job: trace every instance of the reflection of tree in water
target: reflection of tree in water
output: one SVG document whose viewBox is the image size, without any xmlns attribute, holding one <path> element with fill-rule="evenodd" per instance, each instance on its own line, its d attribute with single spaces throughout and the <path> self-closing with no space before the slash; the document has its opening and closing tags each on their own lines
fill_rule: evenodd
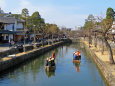
<svg viewBox="0 0 115 86">
<path fill-rule="evenodd" d="M 34 79 L 35 82 L 38 73 L 40 73 L 40 71 L 43 72 L 45 71 L 45 67 L 44 69 L 45 65 L 45 61 L 47 57 L 51 56 L 52 52 L 55 51 L 56 58 L 57 57 L 62 58 L 64 57 L 64 53 L 68 53 L 69 46 L 70 47 L 74 44 L 70 45 L 72 44 L 68 44 L 61 46 L 57 48 L 55 48 L 55 49 L 43 54 L 44 55 L 42 55 L 36 58 L 34 57 L 32 58 L 35 58 L 28 61 L 24 61 L 26 62 L 24 63 L 18 67 L 16 68 L 18 69 L 13 69 L 11 73 L 10 71 L 8 74 L 10 76 L 7 76 L 16 82 L 18 82 L 18 80 L 20 76 L 18 73 L 20 73 L 22 77 L 23 79 L 24 77 L 25 82 L 24 80 L 25 84 L 27 79 L 28 79 L 28 74 L 31 73 L 32 79 Z M 55 72 L 50 72 L 52 73 L 47 73 L 48 77 L 55 75 Z"/>
<path fill-rule="evenodd" d="M 58 48 L 58 56 L 56 57 L 63 58 L 66 53 L 68 53 L 69 48 L 70 44 L 68 44 L 70 43 L 66 44 Z"/>
<path fill-rule="evenodd" d="M 52 78 L 50 77 L 55 76 L 55 70 L 51 72 L 45 71 L 47 76 L 49 77 L 47 78 Z"/>
<path fill-rule="evenodd" d="M 41 72 L 40 71 L 44 72 L 45 68 L 44 69 L 45 63 L 45 61 L 47 57 L 51 56 L 52 52 L 55 51 L 55 53 L 56 57 L 63 58 L 64 57 L 64 53 L 68 53 L 68 51 L 69 47 L 73 46 L 74 48 L 76 45 L 67 44 L 62 46 L 61 46 L 44 54 L 45 55 L 42 55 L 34 59 L 27 61 L 25 61 L 25 63 L 23 65 L 19 66 L 19 68 L 13 70 L 13 72 L 12 72 L 9 74 L 8 74 L 10 78 L 16 82 L 18 82 L 19 77 L 20 77 L 18 73 L 19 71 L 22 77 L 22 79 L 23 77 L 25 81 L 24 81 L 25 83 L 28 78 L 28 74 L 31 73 L 33 79 L 36 80 L 37 74 Z M 55 72 L 50 72 L 52 73 L 45 73 L 49 76 L 48 77 L 55 75 Z"/>
<path fill-rule="evenodd" d="M 91 56 L 85 47 L 84 43 L 83 45 L 82 43 L 83 48 L 82 46 L 82 50 L 84 53 L 84 55 L 88 61 L 91 61 L 92 57 L 91 59 Z"/>
<path fill-rule="evenodd" d="M 45 59 L 49 56 L 49 52 L 47 53 L 45 53 L 45 54 L 38 57 L 34 59 L 28 60 L 30 61 L 25 61 L 25 63 L 24 63 L 16 69 L 11 69 L 14 70 L 10 72 L 10 70 L 8 74 L 9 76 L 8 77 L 13 79 L 11 80 L 15 80 L 13 81 L 18 82 L 19 76 L 20 78 L 19 74 L 17 74 L 19 71 L 22 76 L 22 79 L 23 77 L 25 81 L 24 82 L 28 79 L 28 75 L 30 72 L 33 77 L 32 77 L 35 81 L 36 79 L 37 74 L 41 71 L 44 72 Z M 50 53 L 52 53 L 51 51 Z"/>
<path fill-rule="evenodd" d="M 22 76 L 24 79 L 26 81 L 28 77 L 28 74 L 31 73 L 32 74 L 32 78 L 33 78 L 35 82 L 38 73 L 39 73 L 41 72 L 39 71 L 44 72 L 45 68 L 44 69 L 45 65 L 45 62 L 46 58 L 51 56 L 53 51 L 55 51 L 55 53 L 56 57 L 59 53 L 58 54 L 59 50 L 58 48 L 55 49 L 50 51 L 34 59 L 27 61 L 22 65 L 21 64 L 20 68 L 13 71 L 13 74 L 10 75 L 9 73 L 9 77 L 12 78 L 14 79 L 12 80 L 18 81 L 19 75 L 16 73 L 19 72 L 23 75 Z M 54 72 L 50 72 L 52 73 L 48 73 L 47 72 L 48 76 L 53 75 L 55 75 Z"/>
<path fill-rule="evenodd" d="M 57 57 L 61 58 L 60 57 L 62 58 L 63 56 L 63 46 L 62 46 L 58 48 L 58 53 Z"/>
<path fill-rule="evenodd" d="M 92 65 L 91 64 L 87 64 L 88 67 L 89 69 L 88 71 L 94 78 L 93 77 L 94 81 L 98 81 L 99 76 L 97 76 L 98 74 L 97 71 L 95 71 L 95 67 L 93 65 L 97 66 L 95 64 L 93 64 L 93 60 L 91 54 L 87 51 L 86 47 L 85 47 L 86 45 L 84 45 L 83 43 L 80 44 L 82 45 L 82 48 L 81 48 L 83 52 L 83 56 L 84 56 L 84 61 L 87 61 L 87 63 L 92 63 Z M 103 81 L 103 79 L 100 80 L 102 82 Z M 103 84 L 103 83 L 102 83 Z"/>
<path fill-rule="evenodd" d="M 73 42 L 70 46 L 71 48 L 76 49 L 82 51 L 82 45 L 83 47 L 82 43 L 78 42 L 74 43 Z"/>
</svg>

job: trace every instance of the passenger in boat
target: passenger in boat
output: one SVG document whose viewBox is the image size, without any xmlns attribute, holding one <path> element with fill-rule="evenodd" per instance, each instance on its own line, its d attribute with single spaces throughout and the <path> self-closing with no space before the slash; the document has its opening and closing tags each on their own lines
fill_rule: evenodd
<svg viewBox="0 0 115 86">
<path fill-rule="evenodd" d="M 79 50 L 78 52 L 79 56 L 78 54 L 79 60 L 81 60 L 81 52 Z"/>
<path fill-rule="evenodd" d="M 51 58 L 51 66 L 55 66 L 55 63 L 54 58 Z"/>
<path fill-rule="evenodd" d="M 51 67 L 51 56 L 48 61 L 48 66 Z"/>
<path fill-rule="evenodd" d="M 81 52 L 79 50 L 79 58 L 81 61 Z"/>
<path fill-rule="evenodd" d="M 48 62 L 49 58 L 47 58 L 46 61 L 46 66 L 48 66 Z"/>
<path fill-rule="evenodd" d="M 56 59 L 55 58 L 55 50 L 52 54 L 52 58 Z"/>
<path fill-rule="evenodd" d="M 73 58 L 74 56 L 76 52 L 74 52 L 73 54 Z"/>
<path fill-rule="evenodd" d="M 80 55 L 80 51 L 77 51 L 76 55 L 79 56 Z"/>
<path fill-rule="evenodd" d="M 73 59 L 76 60 L 77 56 L 75 51 L 73 54 Z"/>
<path fill-rule="evenodd" d="M 77 51 L 77 53 L 75 53 L 77 57 L 76 56 L 76 60 L 80 60 L 80 51 Z"/>
<path fill-rule="evenodd" d="M 50 66 L 55 66 L 55 58 L 49 57 L 46 59 L 46 66 L 52 67 Z"/>
</svg>

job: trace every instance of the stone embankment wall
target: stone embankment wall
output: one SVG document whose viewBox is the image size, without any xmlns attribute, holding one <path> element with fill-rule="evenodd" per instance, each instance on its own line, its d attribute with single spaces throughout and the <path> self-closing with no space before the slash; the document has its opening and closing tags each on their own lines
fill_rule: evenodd
<svg viewBox="0 0 115 86">
<path fill-rule="evenodd" d="M 107 64 L 103 61 L 98 58 L 100 57 L 96 57 L 98 56 L 93 52 L 95 51 L 93 51 L 85 44 L 83 39 L 72 39 L 73 44 L 74 43 L 78 43 L 79 42 L 83 43 L 86 50 L 92 58 L 95 63 L 97 66 L 102 75 L 105 80 L 107 84 L 107 86 L 115 86 L 115 80 L 114 76 L 113 76 L 111 71 L 109 69 L 108 65 L 112 65 L 111 64 Z"/>
<path fill-rule="evenodd" d="M 87 51 L 89 53 L 96 64 L 101 73 L 108 85 L 109 86 L 115 86 L 115 79 L 110 70 L 109 69 L 109 68 L 105 62 L 99 59 L 99 57 L 96 57 L 98 56 L 94 53 L 95 52 L 91 50 L 83 41 L 82 39 L 81 42 L 84 43 L 85 47 L 85 48 Z"/>
<path fill-rule="evenodd" d="M 52 44 L 53 45 L 47 45 L 47 46 L 36 49 L 30 50 L 32 48 L 27 48 L 31 51 L 24 52 L 22 53 L 18 53 L 15 55 L 17 56 L 9 57 L 5 57 L 0 59 L 0 72 L 4 72 L 3 71 L 16 65 L 20 65 L 20 63 L 21 63 L 28 60 L 29 59 L 31 59 L 38 55 L 38 56 L 46 52 L 47 51 L 48 51 L 57 47 L 63 44 L 71 42 L 71 40 L 67 39 L 69 40 L 66 40 Z M 16 51 L 17 53 L 17 49 Z"/>
<path fill-rule="evenodd" d="M 6 57 L 8 55 L 14 54 L 18 53 L 18 49 L 14 48 L 1 52 L 0 53 L 0 58 Z"/>
<path fill-rule="evenodd" d="M 11 48 L 8 50 L 0 52 L 0 58 L 6 57 L 6 56 L 19 53 L 19 50 L 16 48 Z M 28 51 L 33 49 L 33 47 L 34 46 L 30 45 L 25 47 L 25 51 Z"/>
<path fill-rule="evenodd" d="M 87 51 L 91 56 L 99 69 L 101 73 L 105 79 L 105 80 L 109 85 L 110 86 L 115 86 L 115 85 L 110 84 L 112 85 L 109 84 L 112 83 L 112 76 L 111 72 L 107 69 L 106 64 L 102 61 L 95 55 L 93 51 L 92 52 L 88 46 L 85 46 L 85 48 Z M 84 43 L 84 45 L 85 45 L 85 44 Z"/>
</svg>

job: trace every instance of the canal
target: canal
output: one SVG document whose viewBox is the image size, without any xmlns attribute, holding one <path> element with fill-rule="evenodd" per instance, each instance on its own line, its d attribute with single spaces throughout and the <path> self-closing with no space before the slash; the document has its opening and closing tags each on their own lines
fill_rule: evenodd
<svg viewBox="0 0 115 86">
<path fill-rule="evenodd" d="M 18 66 L 15 68 L 7 70 L 6 72 L 0 75 L 0 86 L 76 86 L 107 86 L 101 75 L 98 70 L 96 66 L 89 55 L 88 54 L 84 48 L 84 46 L 79 45 L 81 44 L 76 44 L 72 43 L 74 44 L 69 44 L 62 46 L 59 47 L 55 49 L 43 54 L 43 55 L 37 57 L 37 58 L 22 64 L 23 65 Z M 45 69 L 45 60 L 48 56 L 52 56 L 51 55 L 54 50 L 55 50 L 56 54 L 56 68 L 54 72 L 46 72 Z M 81 63 L 79 64 L 74 64 L 73 61 L 72 56 L 74 51 L 76 51 L 79 50 L 81 51 Z"/>
</svg>

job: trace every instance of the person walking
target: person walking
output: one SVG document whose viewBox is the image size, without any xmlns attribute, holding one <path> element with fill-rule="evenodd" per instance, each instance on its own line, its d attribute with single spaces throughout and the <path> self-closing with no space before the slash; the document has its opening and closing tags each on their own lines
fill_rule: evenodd
<svg viewBox="0 0 115 86">
<path fill-rule="evenodd" d="M 11 46 L 11 39 L 9 39 L 9 49 Z"/>
</svg>

